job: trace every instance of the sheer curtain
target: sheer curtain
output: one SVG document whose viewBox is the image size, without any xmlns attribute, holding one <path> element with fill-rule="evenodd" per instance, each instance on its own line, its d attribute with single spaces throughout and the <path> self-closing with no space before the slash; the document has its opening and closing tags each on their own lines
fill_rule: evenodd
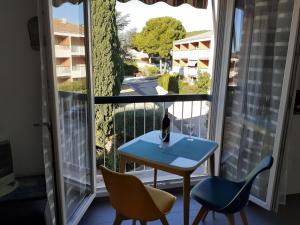
<svg viewBox="0 0 300 225">
<path fill-rule="evenodd" d="M 47 201 L 45 212 L 45 220 L 47 225 L 56 225 L 57 223 L 56 215 L 55 188 L 55 177 L 53 165 L 52 138 L 50 128 L 51 130 L 50 124 L 49 107 L 47 81 L 46 74 L 44 70 L 44 66 L 42 66 L 42 79 L 41 77 L 42 85 L 42 125 L 43 123 L 42 130 L 43 154 L 44 159 L 45 177 L 46 181 Z M 41 54 L 43 54 L 43 50 L 41 48 Z"/>
<path fill-rule="evenodd" d="M 240 0 L 236 0 L 230 68 L 228 77 L 227 96 L 227 100 L 225 108 L 225 116 L 221 170 L 221 175 L 232 180 L 239 180 L 244 178 L 264 156 L 268 155 L 273 153 L 274 141 L 277 125 L 279 107 L 288 45 L 293 5 L 293 1 L 268 0 L 252 0 L 248 1 Z M 265 202 L 266 200 L 269 177 L 268 171 L 257 178 L 252 189 L 252 195 Z"/>
</svg>

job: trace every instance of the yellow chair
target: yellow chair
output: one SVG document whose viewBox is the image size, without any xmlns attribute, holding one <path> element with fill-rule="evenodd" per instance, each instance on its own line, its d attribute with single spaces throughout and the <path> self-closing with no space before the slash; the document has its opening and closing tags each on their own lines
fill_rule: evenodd
<svg viewBox="0 0 300 225">
<path fill-rule="evenodd" d="M 101 166 L 101 169 L 104 181 L 109 194 L 109 197 L 112 205 L 116 211 L 116 216 L 113 225 L 120 225 L 123 220 L 132 219 L 134 225 L 136 220 L 139 220 L 142 225 L 146 225 L 146 221 L 151 221 L 160 219 L 163 225 L 168 225 L 168 222 L 165 216 L 171 209 L 173 205 L 176 200 L 176 197 L 164 191 L 153 188 L 145 185 L 136 177 L 132 175 L 123 174 L 112 171 L 106 168 Z"/>
</svg>

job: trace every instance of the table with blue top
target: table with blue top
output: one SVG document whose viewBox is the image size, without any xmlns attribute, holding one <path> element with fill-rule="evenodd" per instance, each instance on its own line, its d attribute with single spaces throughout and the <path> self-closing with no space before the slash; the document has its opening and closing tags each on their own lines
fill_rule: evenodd
<svg viewBox="0 0 300 225">
<path fill-rule="evenodd" d="M 161 131 L 152 131 L 134 139 L 124 144 L 118 148 L 120 159 L 119 169 L 121 173 L 125 173 L 126 162 L 131 161 L 154 168 L 154 186 L 156 186 L 157 173 L 157 169 L 178 175 L 183 177 L 183 193 L 184 225 L 189 225 L 189 211 L 190 197 L 189 193 L 190 185 L 190 176 L 202 163 L 209 159 L 213 162 L 213 155 L 218 146 L 216 142 L 201 138 L 192 137 L 192 141 L 189 140 L 189 136 L 183 134 L 170 132 L 170 142 L 166 144 L 162 144 L 160 139 Z M 213 176 L 213 166 L 211 166 L 211 173 Z"/>
</svg>

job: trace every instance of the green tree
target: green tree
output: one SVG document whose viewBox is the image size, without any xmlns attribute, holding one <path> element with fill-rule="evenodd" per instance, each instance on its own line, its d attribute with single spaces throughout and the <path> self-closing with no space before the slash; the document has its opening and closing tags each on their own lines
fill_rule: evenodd
<svg viewBox="0 0 300 225">
<path fill-rule="evenodd" d="M 201 94 L 208 94 L 208 91 L 210 87 L 211 82 L 210 75 L 209 73 L 205 72 L 201 73 L 199 73 L 197 80 L 198 93 Z"/>
<path fill-rule="evenodd" d="M 149 54 L 159 55 L 162 60 L 163 58 L 166 64 L 166 59 L 170 58 L 170 51 L 173 45 L 173 41 L 184 38 L 186 34 L 186 30 L 180 21 L 174 18 L 170 17 L 157 17 L 159 18 L 154 18 L 147 21 L 146 25 L 141 32 L 137 33 L 133 38 L 133 44 L 138 50 L 142 50 Z M 160 60 L 160 64 L 163 62 Z"/>
<path fill-rule="evenodd" d="M 118 32 L 115 7 L 116 0 L 92 0 L 92 44 L 94 83 L 94 92 L 95 96 L 111 96 L 118 95 L 120 92 L 124 74 L 123 62 L 120 56 L 120 44 L 118 38 Z M 96 123 L 95 127 L 96 131 L 96 145 L 102 148 L 105 148 L 106 143 L 109 142 L 109 138 L 112 133 L 112 105 L 98 105 L 95 107 L 96 119 Z"/>
<path fill-rule="evenodd" d="M 116 22 L 117 28 L 119 32 L 124 30 L 125 28 L 126 27 L 127 27 L 130 22 L 129 17 L 131 16 L 128 14 L 122 15 L 122 13 L 120 12 L 116 12 Z"/>
</svg>

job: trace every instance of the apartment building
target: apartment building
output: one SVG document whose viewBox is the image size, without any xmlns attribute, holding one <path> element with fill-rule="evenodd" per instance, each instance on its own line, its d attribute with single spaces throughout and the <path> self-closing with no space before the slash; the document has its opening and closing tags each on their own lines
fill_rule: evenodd
<svg viewBox="0 0 300 225">
<path fill-rule="evenodd" d="M 80 79 L 85 78 L 86 74 L 85 58 L 84 37 L 84 27 L 80 25 L 67 22 L 66 20 L 54 19 L 53 23 L 55 42 L 56 69 L 57 80 L 60 82 L 71 81 Z"/>
<path fill-rule="evenodd" d="M 196 77 L 199 71 L 203 72 L 207 72 L 211 74 L 212 70 L 213 54 L 213 34 L 212 30 L 207 32 L 203 33 L 182 39 L 174 41 L 173 44 L 173 50 L 172 55 L 173 57 L 172 70 L 174 73 L 178 73 L 182 75 L 192 77 Z"/>
</svg>

